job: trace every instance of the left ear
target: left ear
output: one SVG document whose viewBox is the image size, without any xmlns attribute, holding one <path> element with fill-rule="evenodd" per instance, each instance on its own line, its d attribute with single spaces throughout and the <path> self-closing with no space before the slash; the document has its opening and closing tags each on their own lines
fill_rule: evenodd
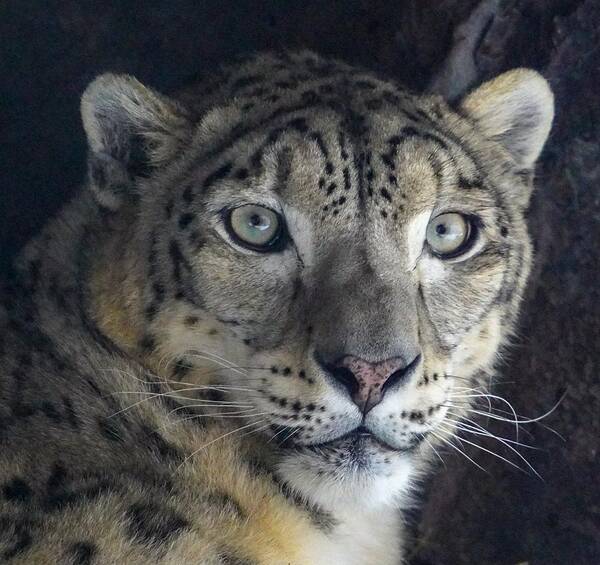
<svg viewBox="0 0 600 565">
<path fill-rule="evenodd" d="M 88 166 L 90 187 L 99 203 L 108 208 L 115 210 L 126 200 L 137 197 L 137 179 L 150 175 L 175 156 L 190 136 L 191 128 L 186 109 L 176 102 L 144 86 L 131 76 L 106 74 L 95 79 L 86 89 L 81 99 L 81 110 L 84 128 L 87 135 L 89 148 Z"/>
<path fill-rule="evenodd" d="M 476 121 L 483 134 L 503 145 L 513 158 L 517 167 L 524 171 L 531 170 L 541 152 L 550 130 L 554 114 L 553 94 L 547 81 L 538 73 L 529 69 L 513 69 L 483 84 L 464 98 L 460 105 L 463 112 Z"/>
</svg>

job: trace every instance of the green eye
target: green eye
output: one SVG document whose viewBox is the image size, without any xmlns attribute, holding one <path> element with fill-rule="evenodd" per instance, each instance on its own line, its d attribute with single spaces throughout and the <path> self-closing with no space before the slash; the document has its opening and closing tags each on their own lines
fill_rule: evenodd
<svg viewBox="0 0 600 565">
<path fill-rule="evenodd" d="M 280 215 L 268 208 L 256 205 L 244 205 L 228 211 L 225 220 L 227 229 L 231 237 L 239 244 L 256 251 L 275 251 L 281 248 L 283 229 L 283 221 Z"/>
<path fill-rule="evenodd" d="M 474 228 L 470 219 L 458 213 L 444 213 L 432 219 L 427 227 L 426 236 L 427 241 L 433 252 L 441 258 L 451 258 L 459 255 L 468 249 L 469 245 L 473 241 Z"/>
</svg>

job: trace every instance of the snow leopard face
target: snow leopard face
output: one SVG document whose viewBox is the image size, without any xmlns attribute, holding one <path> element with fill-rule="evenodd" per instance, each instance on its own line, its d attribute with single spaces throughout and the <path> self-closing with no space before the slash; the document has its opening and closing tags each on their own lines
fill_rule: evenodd
<svg viewBox="0 0 600 565">
<path fill-rule="evenodd" d="M 545 81 L 532 71 L 514 70 L 476 89 L 454 109 L 436 97 L 416 96 L 353 68 L 305 54 L 263 57 L 226 72 L 209 94 L 195 93 L 178 102 L 159 96 L 128 77 L 103 76 L 92 84 L 83 99 L 83 115 L 90 143 L 90 184 L 111 215 L 135 208 L 133 245 L 144 282 L 135 323 L 141 333 L 135 347 L 156 359 L 172 359 L 172 381 L 212 383 L 224 396 L 203 397 L 252 431 L 258 429 L 277 450 L 279 471 L 297 490 L 332 497 L 358 496 L 389 497 L 464 413 L 469 389 L 491 371 L 499 350 L 513 330 L 532 258 L 524 217 L 531 188 L 531 171 L 549 131 L 553 100 Z M 209 378 L 202 367 L 213 367 Z"/>
</svg>

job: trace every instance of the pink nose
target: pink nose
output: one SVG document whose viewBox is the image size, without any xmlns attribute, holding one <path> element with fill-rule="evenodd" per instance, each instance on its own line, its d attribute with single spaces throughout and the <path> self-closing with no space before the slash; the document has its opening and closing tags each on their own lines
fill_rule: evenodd
<svg viewBox="0 0 600 565">
<path fill-rule="evenodd" d="M 399 382 L 410 373 L 410 369 L 416 365 L 420 356 L 416 357 L 408 364 L 400 357 L 391 358 L 380 362 L 370 362 L 351 355 L 347 355 L 338 360 L 333 366 L 332 375 L 348 389 L 354 402 L 365 414 L 383 400 L 385 390 L 393 383 Z"/>
</svg>

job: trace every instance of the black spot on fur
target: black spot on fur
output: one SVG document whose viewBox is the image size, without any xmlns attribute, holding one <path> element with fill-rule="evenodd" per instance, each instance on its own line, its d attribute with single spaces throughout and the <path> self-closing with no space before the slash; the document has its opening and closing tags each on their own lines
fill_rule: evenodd
<svg viewBox="0 0 600 565">
<path fill-rule="evenodd" d="M 351 187 L 349 170 L 346 166 L 343 170 L 344 184 L 344 189 L 348 191 L 349 191 Z"/>
<path fill-rule="evenodd" d="M 288 122 L 288 126 L 292 128 L 300 133 L 304 133 L 308 130 L 308 126 L 306 122 L 306 118 L 299 117 L 293 119 Z"/>
<path fill-rule="evenodd" d="M 171 258 L 173 265 L 173 275 L 176 282 L 179 283 L 181 282 L 182 275 L 181 271 L 182 265 L 185 261 L 181 251 L 178 244 L 175 240 L 171 240 L 169 247 L 169 254 Z"/>
<path fill-rule="evenodd" d="M 128 532 L 131 537 L 142 543 L 153 544 L 163 544 L 171 540 L 178 535 L 189 526 L 189 522 L 173 510 L 165 506 L 161 506 L 155 503 L 138 503 L 131 506 L 127 512 L 127 516 L 129 523 Z"/>
<path fill-rule="evenodd" d="M 91 565 L 99 549 L 93 543 L 87 542 L 78 542 L 71 545 L 67 551 L 67 555 L 73 565 Z"/>
<path fill-rule="evenodd" d="M 172 376 L 177 380 L 181 380 L 191 371 L 192 367 L 189 363 L 182 359 L 178 359 L 176 362 L 172 371 Z"/>
<path fill-rule="evenodd" d="M 239 180 L 245 180 L 248 176 L 249 172 L 247 168 L 241 168 L 235 173 L 235 178 Z"/>
<path fill-rule="evenodd" d="M 194 246 L 194 250 L 197 252 L 201 249 L 204 244 L 204 241 L 199 230 L 195 230 L 190 233 L 189 238 L 190 243 Z"/>
<path fill-rule="evenodd" d="M 98 426 L 102 435 L 111 441 L 116 442 L 123 442 L 124 440 L 121 433 L 121 429 L 115 421 L 104 417 L 98 418 Z"/>
<path fill-rule="evenodd" d="M 222 402 L 226 400 L 223 392 L 213 389 L 205 389 L 198 392 L 197 395 L 198 399 L 207 400 L 215 402 Z"/>
<path fill-rule="evenodd" d="M 230 172 L 232 168 L 232 163 L 228 162 L 206 177 L 202 186 L 206 189 L 210 188 L 214 183 L 219 181 L 226 177 Z"/>
<path fill-rule="evenodd" d="M 2 491 L 4 498 L 8 501 L 18 503 L 24 503 L 31 499 L 32 493 L 31 489 L 23 479 L 16 477 L 3 486 Z"/>
<path fill-rule="evenodd" d="M 278 485 L 282 494 L 296 506 L 303 511 L 308 513 L 311 521 L 317 527 L 325 533 L 331 532 L 338 522 L 332 515 L 319 507 L 311 504 L 289 487 L 288 484 L 281 480 L 274 474 L 270 475 Z"/>
<path fill-rule="evenodd" d="M 194 200 L 195 196 L 195 195 L 191 186 L 187 186 L 189 187 L 186 187 L 182 195 L 184 202 L 189 205 Z"/>
<path fill-rule="evenodd" d="M 181 214 L 178 221 L 178 225 L 180 229 L 186 229 L 195 218 L 195 215 L 191 213 L 184 213 L 182 214 Z"/>
<path fill-rule="evenodd" d="M 170 219 L 171 218 L 174 205 L 174 199 L 170 198 L 167 203 L 165 207 L 165 211 L 166 217 Z"/>
<path fill-rule="evenodd" d="M 145 307 L 144 312 L 145 316 L 150 320 L 152 320 L 156 315 L 158 311 L 158 307 L 155 303 L 151 303 Z"/>
<path fill-rule="evenodd" d="M 383 101 L 384 100 L 375 98 L 376 99 L 371 99 L 367 101 L 365 105 L 366 105 L 367 109 L 371 110 L 372 111 L 376 111 L 380 109 L 383 105 Z"/>
<path fill-rule="evenodd" d="M 166 292 L 165 289 L 164 285 L 158 282 L 154 282 L 152 285 L 152 289 L 154 293 L 155 298 L 158 303 L 162 303 L 164 300 Z"/>
<path fill-rule="evenodd" d="M 383 93 L 383 97 L 386 102 L 391 105 L 399 105 L 401 101 L 400 97 L 396 94 L 390 91 L 384 91 Z"/>
<path fill-rule="evenodd" d="M 46 488 L 48 493 L 50 493 L 64 486 L 66 482 L 67 478 L 67 474 L 65 469 L 60 463 L 56 463 L 53 467 L 46 484 Z"/>
<path fill-rule="evenodd" d="M 258 563 L 252 560 L 247 559 L 235 554 L 233 551 L 226 549 L 221 549 L 218 556 L 220 565 L 258 565 Z"/>
<path fill-rule="evenodd" d="M 229 495 L 223 492 L 212 492 L 206 496 L 207 501 L 211 509 L 218 508 L 223 511 L 233 514 L 238 518 L 244 518 L 246 514 L 237 502 Z"/>
<path fill-rule="evenodd" d="M 154 340 L 151 336 L 147 335 L 140 340 L 140 341 L 139 345 L 142 350 L 146 352 L 150 352 L 154 350 L 156 345 Z"/>
<path fill-rule="evenodd" d="M 11 560 L 31 547 L 33 541 L 31 533 L 31 522 L 26 519 L 18 519 L 12 520 L 7 516 L 0 516 L 0 544 L 6 548 L 0 556 L 2 561 L 7 561 Z"/>
<path fill-rule="evenodd" d="M 71 400 L 67 397 L 63 395 L 62 399 L 65 417 L 72 429 L 77 430 L 80 428 L 79 420 Z"/>
<path fill-rule="evenodd" d="M 59 463 L 54 465 L 46 484 L 46 491 L 43 498 L 43 509 L 47 512 L 54 512 L 62 509 L 67 505 L 80 503 L 91 500 L 108 491 L 111 485 L 106 479 L 92 476 L 90 477 L 79 477 L 77 483 L 73 485 L 73 479 L 67 475 L 66 469 Z"/>
<path fill-rule="evenodd" d="M 43 401 L 40 406 L 40 408 L 44 415 L 55 423 L 59 423 L 62 421 L 62 417 L 60 413 L 54 405 L 48 401 Z"/>
<path fill-rule="evenodd" d="M 392 202 L 392 198 L 390 193 L 389 192 L 386 188 L 381 188 L 380 192 L 381 194 L 388 202 Z"/>
<path fill-rule="evenodd" d="M 301 94 L 301 98 L 302 102 L 308 105 L 313 105 L 318 104 L 321 99 L 317 93 L 313 90 L 307 90 Z"/>
<path fill-rule="evenodd" d="M 471 190 L 475 188 L 481 189 L 482 187 L 481 182 L 477 180 L 469 180 L 464 177 L 460 176 L 458 181 L 458 185 L 460 189 L 467 190 Z"/>
<path fill-rule="evenodd" d="M 243 76 L 235 80 L 235 82 L 231 85 L 231 89 L 232 93 L 233 93 L 247 87 L 264 81 L 264 77 L 261 75 L 246 75 L 248 76 Z"/>
<path fill-rule="evenodd" d="M 183 459 L 183 454 L 174 446 L 167 442 L 159 432 L 147 426 L 142 426 L 142 445 L 146 446 L 148 449 L 161 459 L 166 460 L 179 461 Z"/>
<path fill-rule="evenodd" d="M 365 90 L 372 90 L 376 88 L 376 85 L 370 81 L 366 80 L 359 80 L 355 82 L 355 86 L 360 89 Z"/>
</svg>

